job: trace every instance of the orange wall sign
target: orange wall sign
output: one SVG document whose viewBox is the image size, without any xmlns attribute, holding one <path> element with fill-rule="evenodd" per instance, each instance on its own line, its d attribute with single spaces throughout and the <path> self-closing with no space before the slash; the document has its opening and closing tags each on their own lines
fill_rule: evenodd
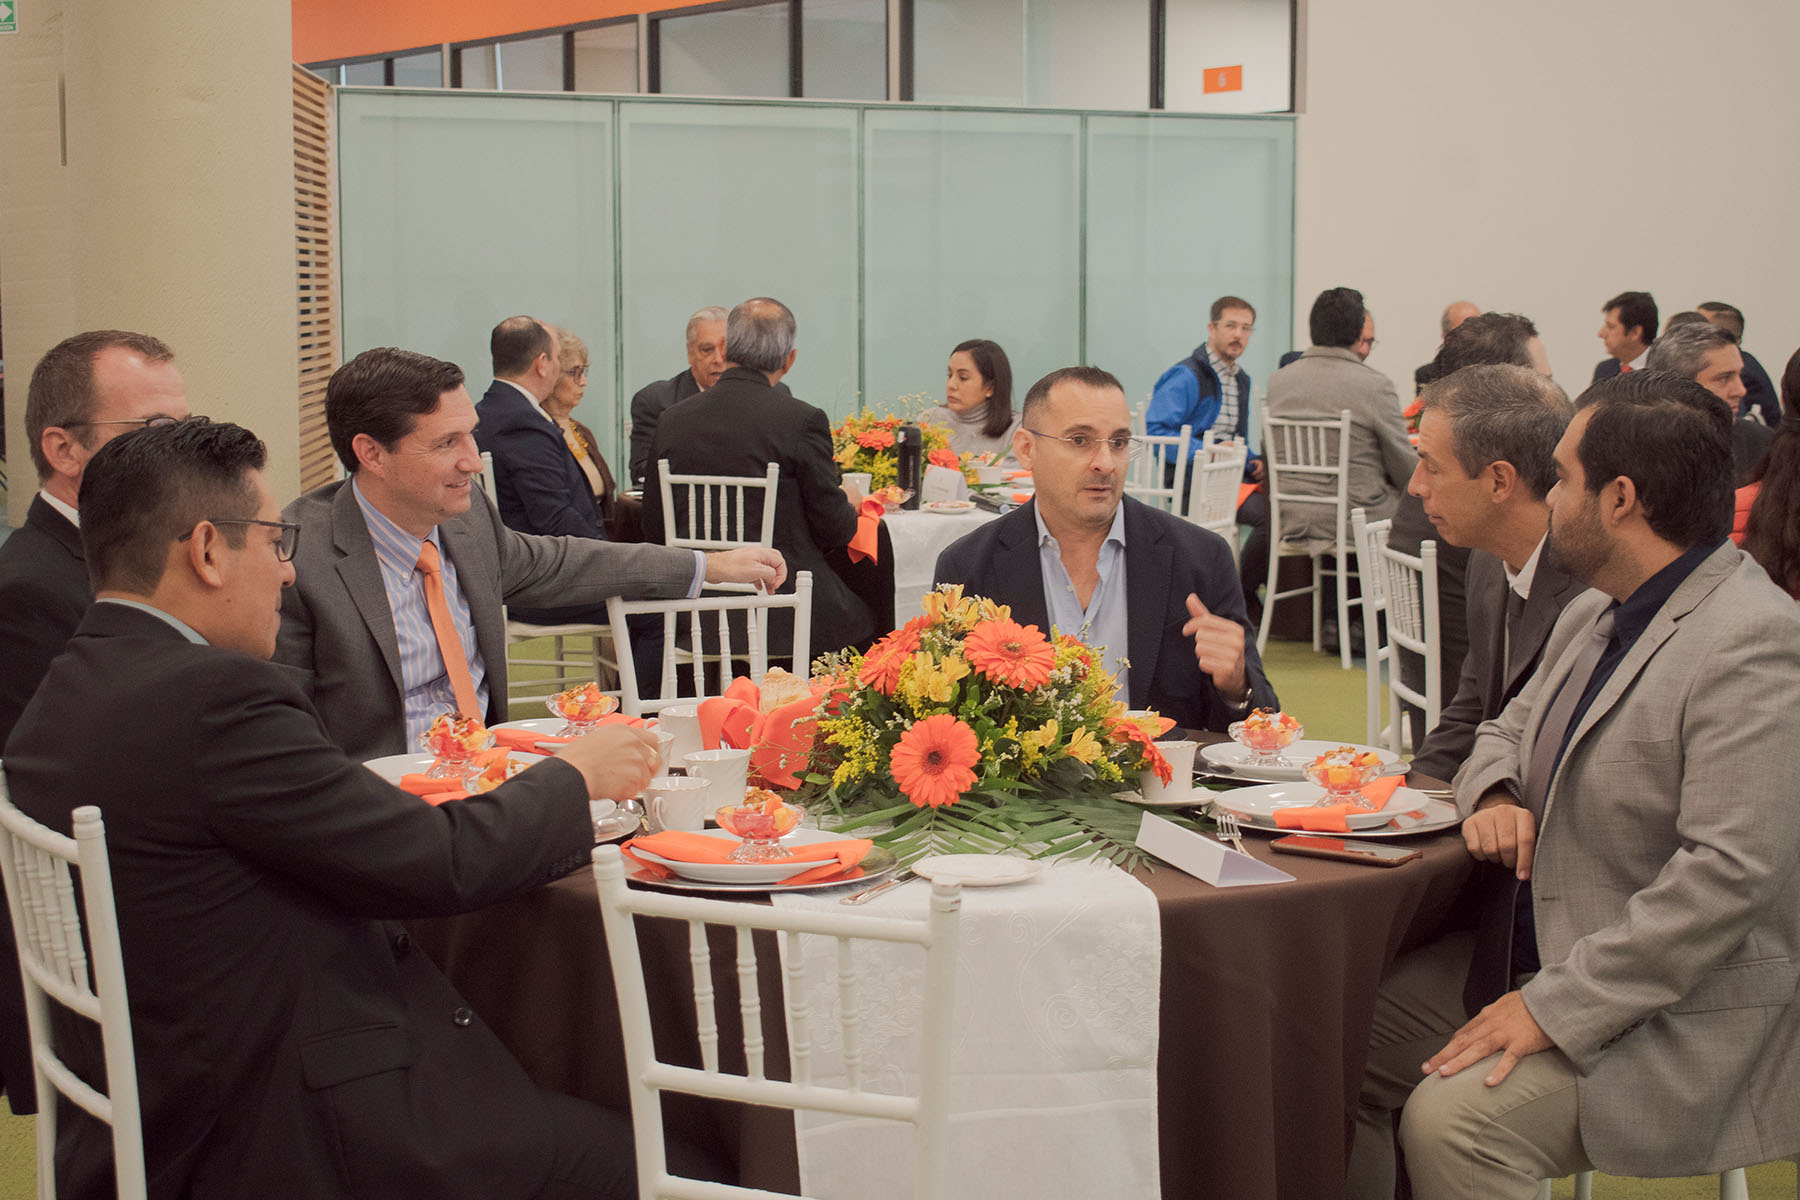
<svg viewBox="0 0 1800 1200">
<path fill-rule="evenodd" d="M 674 0 L 514 0 L 499 5 L 491 0 L 386 0 L 372 4 L 365 0 L 291 0 L 294 60 L 305 64 L 406 50 L 446 43 L 492 38 L 528 31 L 698 5 Z"/>
<path fill-rule="evenodd" d="M 1204 94 L 1210 94 L 1243 90 L 1242 74 L 1243 70 L 1241 64 L 1232 66 L 1207 68 L 1204 75 L 1203 88 Z"/>
</svg>

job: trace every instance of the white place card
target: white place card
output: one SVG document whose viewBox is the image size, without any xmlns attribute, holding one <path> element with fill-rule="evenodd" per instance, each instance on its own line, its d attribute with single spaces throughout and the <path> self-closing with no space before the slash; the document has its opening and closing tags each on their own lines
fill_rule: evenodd
<svg viewBox="0 0 1800 1200">
<path fill-rule="evenodd" d="M 967 499 L 968 495 L 967 483 L 961 471 L 927 464 L 920 491 L 920 503 L 935 501 L 955 501 Z"/>
<path fill-rule="evenodd" d="M 1220 887 L 1229 887 L 1293 881 L 1293 876 L 1252 856 L 1240 853 L 1225 845 L 1146 811 L 1142 816 L 1136 843 L 1139 848 L 1209 884 Z"/>
</svg>

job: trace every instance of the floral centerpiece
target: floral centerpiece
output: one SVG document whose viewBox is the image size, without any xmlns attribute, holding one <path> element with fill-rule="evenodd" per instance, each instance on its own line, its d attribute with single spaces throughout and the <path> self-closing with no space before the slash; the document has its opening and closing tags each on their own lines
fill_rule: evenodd
<svg viewBox="0 0 1800 1200">
<path fill-rule="evenodd" d="M 897 415 L 891 411 L 879 413 L 866 410 L 844 418 L 832 431 L 835 462 L 841 472 L 864 472 L 870 475 L 873 490 L 894 484 L 897 480 L 896 429 L 914 419 L 908 415 Z M 938 424 L 921 424 L 924 459 L 929 464 L 962 470 L 964 465 L 958 455 L 950 449 L 948 430 Z M 917 406 L 925 396 L 902 397 L 900 404 Z"/>
<path fill-rule="evenodd" d="M 851 651 L 821 657 L 815 673 L 838 680 L 822 706 L 799 794 L 829 829 L 863 829 L 907 860 L 929 853 L 1021 851 L 1043 857 L 1086 851 L 1129 866 L 1143 858 L 1134 843 L 1143 810 L 1115 796 L 1135 788 L 1140 772 L 1151 770 L 1167 783 L 1171 766 L 1152 742 L 1159 732 L 1158 717 L 1132 717 L 1114 697 L 1116 684 L 1092 650 L 1071 636 L 1016 624 L 1008 607 L 962 594 L 960 586 L 944 586 L 925 597 L 926 612 L 878 642 L 864 655 Z"/>
</svg>

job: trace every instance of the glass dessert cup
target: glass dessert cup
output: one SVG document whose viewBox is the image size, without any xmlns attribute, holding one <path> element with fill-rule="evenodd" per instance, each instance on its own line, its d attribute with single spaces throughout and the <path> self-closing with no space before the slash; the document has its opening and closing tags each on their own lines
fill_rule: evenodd
<svg viewBox="0 0 1800 1200">
<path fill-rule="evenodd" d="M 478 719 L 445 712 L 436 719 L 421 736 L 420 746 L 434 756 L 434 762 L 426 773 L 429 778 L 456 779 L 466 788 L 473 785 L 474 777 L 480 772 L 475 758 L 495 744 L 495 736 Z"/>
<path fill-rule="evenodd" d="M 575 737 L 588 731 L 600 720 L 618 709 L 619 703 L 617 698 L 601 692 L 595 683 L 589 682 L 556 694 L 545 701 L 547 707 L 553 715 L 563 718 L 566 723 L 560 736 Z"/>
<path fill-rule="evenodd" d="M 779 845 L 780 839 L 799 825 L 804 809 L 774 800 L 770 802 L 747 801 L 741 805 L 728 805 L 718 809 L 715 816 L 720 828 L 742 839 L 730 856 L 730 861 L 736 863 L 762 863 L 785 857 L 786 851 Z"/>
<path fill-rule="evenodd" d="M 1271 713 L 1266 710 L 1258 710 L 1243 720 L 1230 725 L 1227 731 L 1231 738 L 1252 752 L 1253 758 L 1246 766 L 1257 768 L 1283 768 L 1292 766 L 1280 752 L 1303 736 L 1303 726 L 1284 713 Z"/>
<path fill-rule="evenodd" d="M 1315 803 L 1315 807 L 1347 805 L 1375 812 L 1378 807 L 1362 794 L 1361 789 L 1380 775 L 1382 765 L 1377 756 L 1334 751 L 1320 756 L 1307 766 L 1305 773 L 1307 779 L 1325 789 L 1325 794 Z"/>
</svg>

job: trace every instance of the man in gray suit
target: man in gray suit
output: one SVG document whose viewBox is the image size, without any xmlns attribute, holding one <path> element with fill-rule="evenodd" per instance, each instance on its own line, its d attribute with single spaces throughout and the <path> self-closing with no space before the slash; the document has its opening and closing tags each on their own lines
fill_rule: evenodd
<svg viewBox="0 0 1800 1200">
<path fill-rule="evenodd" d="M 1451 779 L 1472 749 L 1478 724 L 1496 717 L 1534 671 L 1546 641 L 1563 608 L 1586 586 L 1545 560 L 1544 547 L 1550 512 L 1546 497 L 1555 481 L 1553 451 L 1568 423 L 1572 409 L 1563 390 L 1538 372 L 1519 365 L 1477 365 L 1459 369 L 1429 385 L 1424 392 L 1417 465 L 1408 487 L 1438 538 L 1451 545 L 1473 548 L 1466 579 L 1467 648 L 1456 690 L 1413 759 L 1414 772 Z"/>
<path fill-rule="evenodd" d="M 1565 610 L 1533 679 L 1497 720 L 1484 724 L 1456 786 L 1469 851 L 1521 882 L 1518 903 L 1471 935 L 1453 935 L 1396 963 L 1378 1002 L 1349 1195 L 1392 1195 L 1391 1180 L 1367 1173 L 1377 1113 L 1405 1106 L 1398 1131 L 1417 1197 L 1534 1197 L 1538 1181 L 1593 1167 L 1635 1176 L 1694 1175 L 1791 1155 L 1800 1147 L 1800 870 L 1800 809 L 1795 809 L 1790 752 L 1800 733 L 1800 609 L 1731 543 L 1730 413 L 1700 385 L 1660 371 L 1634 371 L 1590 387 L 1558 447 L 1548 550 L 1564 570 L 1595 587 Z"/>
<path fill-rule="evenodd" d="M 327 388 L 327 418 L 333 445 L 350 478 L 315 489 L 286 506 L 283 517 L 302 526 L 295 560 L 300 582 L 284 592 L 276 660 L 298 670 L 335 743 L 358 759 L 410 751 L 437 713 L 473 708 L 490 723 L 507 718 L 503 603 L 544 607 L 596 604 L 615 594 L 641 599 L 696 596 L 703 582 L 761 583 L 774 591 L 787 576 L 780 553 L 755 547 L 711 554 L 662 547 L 521 534 L 506 527 L 475 481 L 482 467 L 475 442 L 476 412 L 457 366 L 409 351 L 387 348 L 365 351 L 335 373 Z"/>
</svg>

